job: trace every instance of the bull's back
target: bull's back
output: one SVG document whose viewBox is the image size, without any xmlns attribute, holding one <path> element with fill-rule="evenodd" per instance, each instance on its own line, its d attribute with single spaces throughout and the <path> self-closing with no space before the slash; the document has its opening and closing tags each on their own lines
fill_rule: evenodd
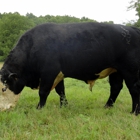
<svg viewBox="0 0 140 140">
<path fill-rule="evenodd" d="M 33 29 L 33 38 L 35 46 L 34 47 L 37 51 L 40 61 L 47 60 L 44 62 L 53 63 L 59 63 L 62 71 L 67 76 L 76 77 L 76 78 L 85 76 L 85 78 L 89 77 L 93 74 L 99 73 L 105 69 L 110 67 L 113 68 L 118 68 L 116 61 L 119 59 L 124 59 L 121 57 L 125 56 L 128 50 L 130 51 L 134 44 L 134 40 L 137 35 L 135 29 L 121 25 L 117 25 L 100 23 L 82 23 L 60 24 L 54 24 L 48 23 L 50 24 L 46 24 L 40 25 Z M 135 36 L 132 38 L 131 35 Z"/>
</svg>

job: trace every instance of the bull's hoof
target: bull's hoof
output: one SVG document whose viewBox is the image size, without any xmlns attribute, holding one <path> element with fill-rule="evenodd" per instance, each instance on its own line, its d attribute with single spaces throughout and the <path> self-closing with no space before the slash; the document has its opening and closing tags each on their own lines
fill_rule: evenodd
<svg viewBox="0 0 140 140">
<path fill-rule="evenodd" d="M 139 113 L 135 113 L 135 116 L 138 116 Z"/>
<path fill-rule="evenodd" d="M 134 113 L 136 116 L 140 114 L 140 110 L 138 109 L 136 109 L 136 111 Z"/>
<path fill-rule="evenodd" d="M 67 100 L 65 100 L 60 103 L 60 109 L 62 107 L 66 107 L 68 104 Z"/>
<path fill-rule="evenodd" d="M 138 104 L 137 103 L 136 108 L 134 113 L 137 117 L 138 114 L 140 114 L 140 105 Z"/>
<path fill-rule="evenodd" d="M 140 114 L 140 107 L 137 106 L 136 109 L 131 111 L 130 113 L 136 115 L 136 116 Z"/>
<path fill-rule="evenodd" d="M 39 105 L 41 104 L 39 103 L 36 108 L 36 109 L 40 110 L 43 106 Z"/>
<path fill-rule="evenodd" d="M 103 107 L 106 108 L 112 108 L 113 106 L 113 104 L 107 104 Z"/>
<path fill-rule="evenodd" d="M 134 112 L 135 111 L 131 111 L 130 114 L 133 114 Z"/>
</svg>

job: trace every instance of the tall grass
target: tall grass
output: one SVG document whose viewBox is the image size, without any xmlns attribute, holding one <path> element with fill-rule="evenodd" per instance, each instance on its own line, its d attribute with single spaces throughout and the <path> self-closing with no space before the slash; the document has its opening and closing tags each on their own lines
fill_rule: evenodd
<svg viewBox="0 0 140 140">
<path fill-rule="evenodd" d="M 40 110 L 36 110 L 36 106 L 39 100 L 38 94 L 38 90 L 33 90 L 25 87 L 15 108 L 8 110 L 4 112 L 0 112 L 0 140 L 140 140 L 140 116 L 137 116 L 130 114 L 132 104 L 130 95 L 126 87 L 124 87 L 119 96 L 113 108 L 109 109 L 105 109 L 104 106 L 108 98 L 109 94 L 109 85 L 106 79 L 98 80 L 95 85 L 92 92 L 88 91 L 88 86 L 83 82 L 76 80 L 71 79 L 67 78 L 69 79 L 65 79 L 66 91 L 67 98 L 69 103 L 67 107 L 59 108 L 59 97 L 54 90 L 49 95 L 46 106 Z"/>
</svg>

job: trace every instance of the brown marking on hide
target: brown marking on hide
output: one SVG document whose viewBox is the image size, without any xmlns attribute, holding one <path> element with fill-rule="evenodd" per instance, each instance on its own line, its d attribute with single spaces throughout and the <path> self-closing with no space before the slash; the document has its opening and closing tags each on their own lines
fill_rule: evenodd
<svg viewBox="0 0 140 140">
<path fill-rule="evenodd" d="M 92 87 L 93 87 L 96 80 L 88 80 L 87 82 L 89 85 L 89 90 L 92 91 Z"/>
<path fill-rule="evenodd" d="M 117 72 L 117 70 L 113 68 L 108 68 L 103 70 L 98 74 L 94 74 L 99 76 L 98 80 L 99 79 L 101 79 L 106 77 L 111 74 L 115 72 Z"/>
<path fill-rule="evenodd" d="M 52 90 L 56 87 L 58 83 L 64 79 L 64 74 L 60 71 L 56 78 L 55 79 L 53 85 L 51 89 Z"/>
<path fill-rule="evenodd" d="M 89 90 L 92 91 L 92 87 L 93 87 L 95 82 L 97 79 L 101 79 L 106 77 L 111 74 L 115 72 L 117 72 L 117 70 L 113 68 L 108 68 L 103 70 L 99 73 L 94 75 L 100 76 L 96 79 L 94 80 L 88 80 L 87 82 L 89 85 Z"/>
</svg>

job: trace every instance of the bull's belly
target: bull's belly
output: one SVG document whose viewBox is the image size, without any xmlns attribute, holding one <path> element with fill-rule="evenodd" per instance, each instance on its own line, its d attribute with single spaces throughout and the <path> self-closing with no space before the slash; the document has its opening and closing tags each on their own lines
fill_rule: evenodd
<svg viewBox="0 0 140 140">
<path fill-rule="evenodd" d="M 85 81 L 86 82 L 90 85 L 89 88 L 92 92 L 92 88 L 94 84 L 97 79 L 101 79 L 106 77 L 111 74 L 117 71 L 116 69 L 112 68 L 107 68 L 103 70 L 99 73 L 95 73 L 94 75 L 94 72 L 92 77 L 97 77 L 92 79 L 92 78 L 87 79 L 89 78 L 85 79 L 84 77 L 83 79 L 84 75 L 83 74 L 83 78 L 81 75 L 81 78 L 73 77 L 70 78 L 74 78 Z M 55 79 L 52 87 L 51 90 L 55 88 L 59 82 L 63 80 L 65 76 L 62 71 L 60 71 Z"/>
</svg>

